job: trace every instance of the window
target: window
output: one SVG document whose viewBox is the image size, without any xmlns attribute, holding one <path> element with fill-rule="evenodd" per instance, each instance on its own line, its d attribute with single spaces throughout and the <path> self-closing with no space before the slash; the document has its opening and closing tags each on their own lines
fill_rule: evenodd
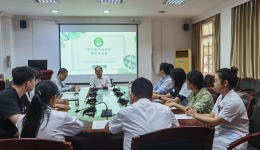
<svg viewBox="0 0 260 150">
<path fill-rule="evenodd" d="M 202 71 L 200 71 L 204 74 L 212 74 L 213 72 L 213 54 L 214 40 L 213 40 L 215 35 L 214 34 L 214 21 L 212 18 L 211 20 L 206 22 L 202 24 L 202 37 L 201 44 L 202 64 Z"/>
</svg>

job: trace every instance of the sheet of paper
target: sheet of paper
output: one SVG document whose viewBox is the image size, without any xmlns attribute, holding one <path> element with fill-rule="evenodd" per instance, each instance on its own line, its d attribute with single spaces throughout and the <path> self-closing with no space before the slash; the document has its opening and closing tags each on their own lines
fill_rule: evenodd
<svg viewBox="0 0 260 150">
<path fill-rule="evenodd" d="M 75 95 L 73 94 L 65 94 L 63 95 L 62 95 L 61 99 L 74 100 L 75 100 Z"/>
<path fill-rule="evenodd" d="M 173 106 L 174 107 L 169 108 L 172 110 L 176 110 L 177 108 Z"/>
<path fill-rule="evenodd" d="M 175 114 L 175 116 L 177 120 L 180 119 L 195 119 L 193 117 L 189 116 L 188 116 L 185 114 Z"/>
<path fill-rule="evenodd" d="M 158 103 L 162 102 L 162 100 L 156 99 L 151 102 L 157 102 Z"/>
<path fill-rule="evenodd" d="M 64 93 L 60 93 L 63 94 L 75 94 L 75 92 L 62 92 Z"/>
<path fill-rule="evenodd" d="M 106 124 L 109 120 L 103 120 L 99 121 L 93 121 L 92 128 L 93 129 L 104 129 L 104 128 Z"/>
</svg>

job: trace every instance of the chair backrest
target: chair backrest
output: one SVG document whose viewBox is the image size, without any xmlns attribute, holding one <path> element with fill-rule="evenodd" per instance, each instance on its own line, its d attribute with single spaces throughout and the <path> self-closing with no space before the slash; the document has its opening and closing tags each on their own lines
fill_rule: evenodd
<svg viewBox="0 0 260 150">
<path fill-rule="evenodd" d="M 193 149 L 195 148 L 201 150 L 211 150 L 214 136 L 215 129 L 212 127 L 178 127 L 174 128 L 170 128 L 161 130 L 132 138 L 131 150 L 170 150 L 174 149 L 179 150 L 184 150 Z"/>
<path fill-rule="evenodd" d="M 50 80 L 52 76 L 53 72 L 52 70 L 41 70 L 42 74 L 43 74 L 41 78 L 41 80 Z"/>
<path fill-rule="evenodd" d="M 0 81 L 4 81 L 4 75 L 2 74 L 0 74 Z"/>
<path fill-rule="evenodd" d="M 253 78 L 242 78 L 240 82 L 239 89 L 240 90 L 246 89 L 250 89 L 253 88 L 253 85 L 255 81 Z"/>
<path fill-rule="evenodd" d="M 239 86 L 240 84 L 241 78 L 238 77 L 238 81 L 235 87 L 234 88 L 235 91 L 238 91 L 239 90 Z"/>
<path fill-rule="evenodd" d="M 250 141 L 258 140 L 258 144 L 260 140 L 260 132 L 259 132 L 257 133 L 250 134 L 235 141 L 231 143 L 227 146 L 227 150 L 232 150 L 238 146 L 239 145 L 243 143 L 248 141 L 250 144 Z M 254 147 L 253 145 L 253 148 L 251 144 L 250 147 L 247 147 L 247 150 L 252 150 L 250 149 L 255 150 L 257 149 L 256 148 L 258 149 L 257 150 L 259 150 L 260 148 Z"/>
<path fill-rule="evenodd" d="M 253 88 L 254 92 L 260 92 L 260 79 L 256 79 L 254 83 L 254 87 Z"/>
<path fill-rule="evenodd" d="M 220 93 L 216 93 L 218 92 L 213 88 L 211 87 L 207 87 L 204 89 L 208 90 L 211 94 L 213 98 L 214 102 L 215 103 L 216 103 L 218 96 L 219 98 Z"/>
<path fill-rule="evenodd" d="M 254 97 L 244 92 L 242 92 L 241 96 L 240 96 L 243 101 L 244 104 L 246 109 L 247 109 L 248 118 L 251 118 L 252 114 L 252 110 L 254 101 Z"/>
<path fill-rule="evenodd" d="M 207 74 L 206 76 L 205 74 L 205 79 L 204 79 L 207 84 L 206 87 L 212 87 L 214 83 L 214 76 L 213 76 L 209 74 Z M 212 81 L 213 79 L 213 83 L 212 85 Z"/>
<path fill-rule="evenodd" d="M 260 132 L 260 99 L 258 99 L 257 103 L 256 103 L 252 117 L 252 119 L 250 121 L 249 128 L 249 132 L 250 134 Z M 249 141 L 250 145 L 254 146 L 255 148 L 260 149 L 260 139 L 256 140 Z"/>
<path fill-rule="evenodd" d="M 4 81 L 0 81 L 0 91 L 4 90 L 5 88 L 5 82 Z"/>
<path fill-rule="evenodd" d="M 20 139 L 16 138 L 14 139 L 10 139 L 0 140 L 0 149 L 4 148 L 8 148 L 8 150 L 19 150 L 23 149 L 30 150 L 72 150 L 72 147 L 70 142 L 66 142 L 58 141 L 43 139 L 30 138 Z"/>
</svg>

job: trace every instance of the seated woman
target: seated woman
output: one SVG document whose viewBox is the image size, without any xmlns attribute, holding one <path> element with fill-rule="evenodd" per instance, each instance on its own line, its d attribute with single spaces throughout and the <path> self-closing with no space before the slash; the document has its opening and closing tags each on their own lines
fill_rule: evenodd
<svg viewBox="0 0 260 150">
<path fill-rule="evenodd" d="M 218 98 L 214 106 L 213 111 L 209 114 L 198 114 L 196 109 L 192 108 L 187 111 L 186 110 L 186 114 L 191 116 L 196 119 L 204 123 L 212 126 L 216 126 L 215 129 L 215 133 L 213 145 L 213 150 L 221 150 L 225 149 L 228 144 L 238 139 L 247 135 L 248 133 L 248 127 L 249 123 L 246 110 L 244 104 L 242 100 L 239 96 L 232 88 L 237 84 L 238 79 L 235 71 L 231 70 L 227 68 L 224 68 L 217 71 L 215 75 L 215 80 L 214 87 L 217 92 L 221 94 Z M 236 150 L 245 150 L 247 146 L 247 143 L 244 143 L 233 149 Z"/>
<path fill-rule="evenodd" d="M 17 122 L 17 127 L 20 134 L 20 138 L 41 138 L 54 140 L 65 141 L 64 136 L 73 136 L 82 131 L 83 127 L 83 123 L 76 118 L 69 115 L 68 113 L 59 111 L 53 109 L 56 103 L 56 96 L 58 92 L 57 86 L 51 81 L 41 81 L 36 85 L 35 90 L 35 94 L 28 109 L 27 114 L 20 117 Z"/>
<path fill-rule="evenodd" d="M 187 81 L 186 79 L 187 88 L 192 91 L 188 97 L 188 102 L 187 107 L 185 107 L 175 102 L 171 102 L 166 103 L 167 106 L 172 107 L 174 106 L 180 110 L 185 111 L 191 107 L 191 106 L 196 109 L 198 113 L 203 114 L 207 114 L 211 112 L 213 108 L 214 104 L 214 102 L 212 96 L 207 90 L 203 88 L 203 84 L 204 80 L 202 73 L 198 71 L 190 71 L 187 75 Z"/>
<path fill-rule="evenodd" d="M 181 105 L 186 106 L 187 106 L 188 100 L 187 102 L 187 97 L 188 97 L 191 91 L 187 87 L 187 85 L 185 81 L 186 79 L 186 75 L 185 71 L 181 68 L 176 68 L 172 69 L 170 74 L 172 81 L 172 82 L 174 85 L 174 86 L 173 90 L 169 93 L 165 95 L 153 94 L 153 99 L 158 99 L 167 102 L 167 101 L 172 102 L 180 103 Z"/>
</svg>

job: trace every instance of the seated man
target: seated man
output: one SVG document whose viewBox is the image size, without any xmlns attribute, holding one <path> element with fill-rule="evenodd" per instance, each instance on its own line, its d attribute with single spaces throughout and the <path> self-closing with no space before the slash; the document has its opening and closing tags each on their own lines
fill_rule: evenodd
<svg viewBox="0 0 260 150">
<path fill-rule="evenodd" d="M 62 111 L 66 111 L 70 109 L 69 104 L 68 106 L 68 101 L 65 99 L 58 99 L 56 100 L 57 102 L 55 106 L 55 108 Z M 28 103 L 28 105 L 29 105 L 34 96 L 35 92 L 35 89 L 31 90 L 33 91 L 28 92 L 27 91 L 25 95 L 21 97 L 21 100 L 25 102 L 23 103 Z M 34 70 L 35 80 L 35 82 L 36 86 L 38 82 L 39 83 L 41 80 L 42 75 L 43 75 L 40 69 L 36 68 L 31 68 Z M 29 102 L 26 102 L 27 101 Z"/>
<path fill-rule="evenodd" d="M 63 81 L 65 80 L 68 74 L 68 72 L 65 68 L 61 68 L 58 72 L 57 76 L 52 77 L 50 80 L 51 81 L 56 84 L 56 85 L 58 89 L 58 93 L 60 93 L 68 91 L 71 89 L 75 89 L 76 87 L 76 85 L 67 85 L 62 82 Z"/>
<path fill-rule="evenodd" d="M 175 127 L 179 126 L 178 122 L 171 110 L 166 106 L 156 103 L 151 102 L 153 90 L 152 82 L 142 77 L 135 80 L 132 85 L 130 99 L 133 104 L 127 107 L 121 109 L 111 121 L 106 124 L 105 128 L 105 132 L 114 134 L 124 130 L 124 150 L 131 150 L 131 143 L 132 137 L 149 133 L 158 130 L 166 128 Z"/>
<path fill-rule="evenodd" d="M 153 93 L 156 94 L 166 94 L 170 92 L 173 88 L 173 84 L 171 80 L 170 75 L 171 69 L 173 65 L 171 67 L 170 65 L 172 64 L 165 63 L 161 63 L 158 69 L 157 75 L 161 77 L 160 81 L 157 84 L 154 88 L 154 89 Z"/>
<path fill-rule="evenodd" d="M 28 107 L 27 101 L 23 101 L 22 98 L 25 94 L 25 93 L 30 91 L 34 89 L 35 85 L 35 78 L 34 71 L 30 68 L 25 66 L 23 67 L 17 67 L 12 70 L 13 83 L 12 87 L 10 87 L 0 92 L 0 139 L 13 138 L 14 136 L 18 131 L 15 125 L 16 125 L 17 121 L 20 116 L 26 112 L 26 108 Z"/>
<path fill-rule="evenodd" d="M 103 72 L 102 67 L 98 66 L 96 67 L 95 68 L 95 73 L 96 75 L 91 77 L 90 84 L 91 87 L 107 87 L 111 86 L 111 82 L 109 77 L 105 75 L 103 75 Z"/>
<path fill-rule="evenodd" d="M 41 80 L 42 75 L 43 75 L 40 69 L 36 68 L 31 68 L 34 70 L 35 78 L 35 84 L 39 83 Z M 27 99 L 31 102 L 32 97 L 33 99 L 34 93 L 34 89 L 31 91 L 26 93 Z"/>
</svg>

